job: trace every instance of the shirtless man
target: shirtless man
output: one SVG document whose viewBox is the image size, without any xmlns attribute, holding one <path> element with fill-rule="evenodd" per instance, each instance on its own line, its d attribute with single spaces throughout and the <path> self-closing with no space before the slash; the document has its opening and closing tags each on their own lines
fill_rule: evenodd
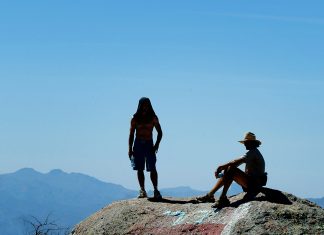
<svg viewBox="0 0 324 235">
<path fill-rule="evenodd" d="M 158 189 L 158 174 L 156 168 L 156 154 L 158 151 L 160 142 L 162 138 L 162 130 L 158 118 L 155 113 L 151 104 L 149 98 L 144 97 L 139 100 L 138 108 L 136 112 L 131 120 L 131 124 L 129 138 L 129 149 L 128 154 L 133 166 L 133 170 L 137 170 L 137 175 L 140 188 L 139 194 L 138 198 L 144 198 L 148 196 L 145 190 L 145 182 L 144 169 L 146 164 L 146 170 L 150 172 L 150 176 L 154 189 L 154 198 L 158 200 L 163 199 Z M 155 144 L 153 144 L 153 128 L 155 128 L 158 134 Z M 136 137 L 134 142 L 134 135 L 136 132 Z"/>
<path fill-rule="evenodd" d="M 204 196 L 196 198 L 200 202 L 215 202 L 214 195 L 217 190 L 223 187 L 223 190 L 221 194 L 219 200 L 211 207 L 217 208 L 221 208 L 229 205 L 230 203 L 226 195 L 229 188 L 233 181 L 237 182 L 247 193 L 247 197 L 253 197 L 259 192 L 260 188 L 266 184 L 267 178 L 267 174 L 265 171 L 265 162 L 263 156 L 257 148 L 261 145 L 261 141 L 257 140 L 255 134 L 248 132 L 245 136 L 244 140 L 238 141 L 246 146 L 245 147 L 248 151 L 241 157 L 225 164 L 219 166 L 215 172 L 215 176 L 218 180 L 213 188 Z M 242 164 L 245 163 L 245 173 L 237 167 Z M 223 170 L 224 173 L 220 174 Z"/>
</svg>

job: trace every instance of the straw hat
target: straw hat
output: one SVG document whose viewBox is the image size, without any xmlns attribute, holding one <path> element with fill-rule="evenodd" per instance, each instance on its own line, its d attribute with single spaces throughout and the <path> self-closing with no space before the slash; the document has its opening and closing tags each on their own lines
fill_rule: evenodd
<svg viewBox="0 0 324 235">
<path fill-rule="evenodd" d="M 251 132 L 249 132 L 245 134 L 244 140 L 237 141 L 243 144 L 247 141 L 255 141 L 259 143 L 261 146 L 261 141 L 257 140 L 255 134 Z"/>
</svg>

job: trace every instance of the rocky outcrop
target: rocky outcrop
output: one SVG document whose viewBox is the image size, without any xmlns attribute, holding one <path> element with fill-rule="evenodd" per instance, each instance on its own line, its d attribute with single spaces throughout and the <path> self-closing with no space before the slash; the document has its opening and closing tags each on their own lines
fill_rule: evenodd
<svg viewBox="0 0 324 235">
<path fill-rule="evenodd" d="M 155 202 L 150 199 L 135 199 L 115 202 L 99 211 L 77 225 L 70 234 L 74 235 L 125 234 L 166 234 L 170 235 L 175 234 L 324 234 L 324 209 L 307 200 L 301 199 L 293 195 L 270 189 L 264 189 L 263 193 L 259 193 L 253 200 L 248 201 L 244 200 L 244 193 L 239 194 L 230 198 L 231 205 L 220 210 L 211 209 L 211 203 L 201 203 L 197 204 L 194 200 L 173 198 L 166 198 L 159 202 Z"/>
</svg>

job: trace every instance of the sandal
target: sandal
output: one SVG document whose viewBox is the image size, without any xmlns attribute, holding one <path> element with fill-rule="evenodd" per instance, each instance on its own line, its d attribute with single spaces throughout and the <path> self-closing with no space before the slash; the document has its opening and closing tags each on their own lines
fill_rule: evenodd
<svg viewBox="0 0 324 235">
<path fill-rule="evenodd" d="M 139 192 L 139 194 L 137 198 L 146 198 L 147 196 L 147 195 L 146 191 L 141 189 Z"/>
<path fill-rule="evenodd" d="M 244 201 L 250 201 L 254 199 L 257 195 L 259 193 L 255 192 L 248 192 L 244 195 L 243 200 Z"/>
<path fill-rule="evenodd" d="M 207 193 L 206 195 L 198 197 L 195 199 L 199 202 L 203 202 L 201 203 L 208 202 L 215 202 L 215 200 L 214 195 L 211 195 Z"/>
<path fill-rule="evenodd" d="M 228 198 L 226 197 L 222 198 L 220 198 L 213 206 L 212 204 L 212 208 L 215 208 L 220 209 L 224 207 L 226 207 L 230 205 L 230 202 Z"/>
</svg>

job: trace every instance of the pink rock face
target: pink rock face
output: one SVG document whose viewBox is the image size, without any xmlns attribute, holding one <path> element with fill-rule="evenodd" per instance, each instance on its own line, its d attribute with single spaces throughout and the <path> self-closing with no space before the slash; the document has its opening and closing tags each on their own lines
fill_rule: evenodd
<svg viewBox="0 0 324 235">
<path fill-rule="evenodd" d="M 225 224 L 217 224 L 208 223 L 204 224 L 198 224 L 200 225 L 189 224 L 177 225 L 168 227 L 164 227 L 149 229 L 144 227 L 140 228 L 141 227 L 134 228 L 134 230 L 130 230 L 129 233 L 132 234 L 152 234 L 163 235 L 167 234 L 170 235 L 187 234 L 191 234 L 212 235 L 220 235 L 222 232 L 225 226 Z"/>
<path fill-rule="evenodd" d="M 240 219 L 244 217 L 248 212 L 249 204 L 246 204 L 236 211 L 234 208 L 225 208 L 220 211 L 216 211 L 210 208 L 210 204 L 199 205 L 189 204 L 180 206 L 176 204 L 155 204 L 154 210 L 147 211 L 147 209 L 140 212 L 140 215 L 146 215 L 142 219 L 140 218 L 131 226 L 127 230 L 126 234 L 158 234 L 162 235 L 193 234 L 205 235 L 230 234 L 231 227 Z M 216 213 L 218 216 L 215 217 Z"/>
<path fill-rule="evenodd" d="M 146 199 L 134 199 L 115 202 L 104 208 L 91 216 L 76 226 L 71 233 L 71 235 L 87 235 L 91 234 L 100 235 L 114 235 L 127 234 L 150 235 L 154 234 L 163 235 L 191 234 L 198 235 L 259 234 L 324 234 L 324 209 L 306 200 L 298 198 L 293 195 L 274 190 L 270 190 L 270 194 L 260 194 L 252 201 L 247 202 L 242 201 L 244 193 L 236 195 L 230 198 L 231 205 L 220 210 L 215 210 L 211 208 L 212 203 L 192 203 L 190 199 L 169 198 L 165 198 L 163 202 L 153 202 Z"/>
</svg>

